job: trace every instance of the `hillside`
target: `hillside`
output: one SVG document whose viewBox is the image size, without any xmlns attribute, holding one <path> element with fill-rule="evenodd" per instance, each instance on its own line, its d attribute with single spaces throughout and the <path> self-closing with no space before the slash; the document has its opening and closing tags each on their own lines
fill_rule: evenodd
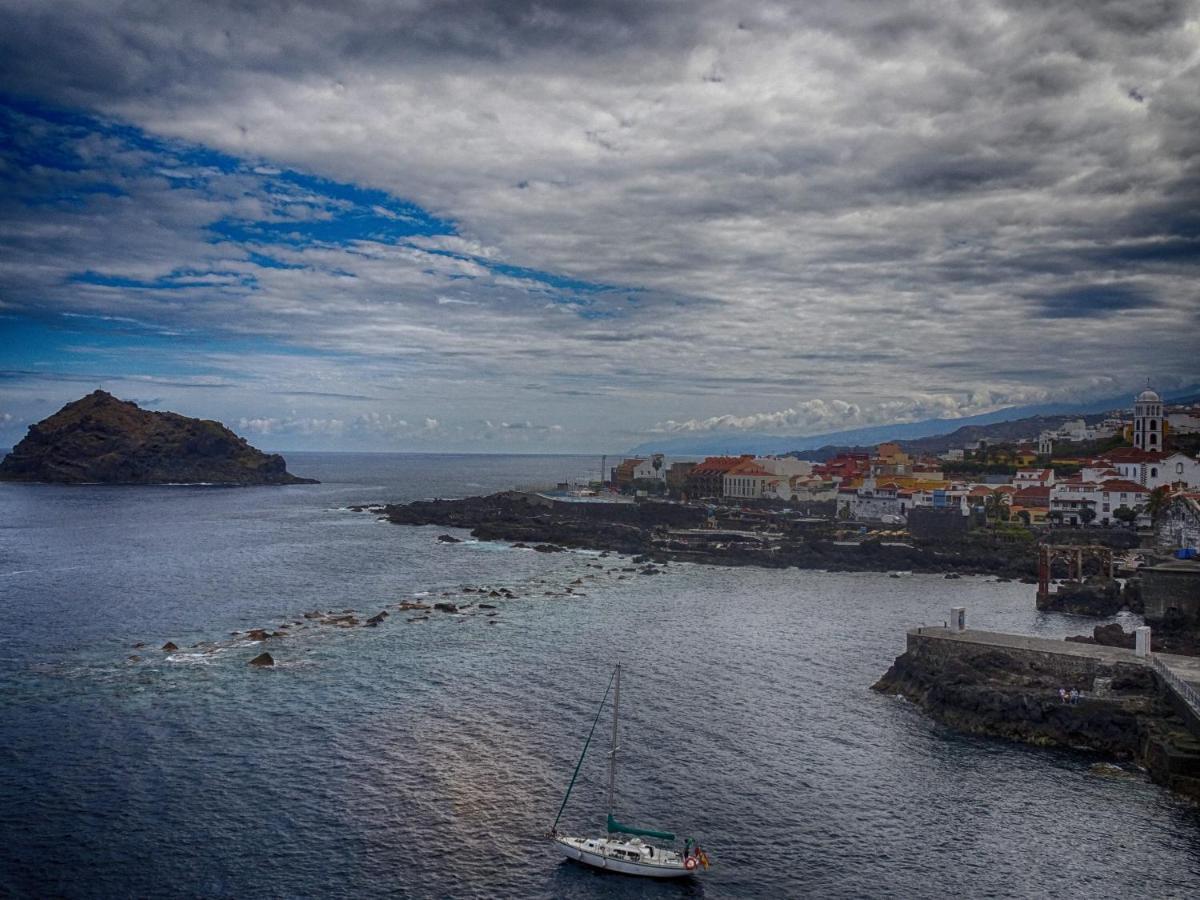
<svg viewBox="0 0 1200 900">
<path fill-rule="evenodd" d="M 1025 438 L 1035 438 L 1040 431 L 1058 426 L 1067 420 L 1082 418 L 1094 423 L 1113 410 L 1128 411 L 1132 405 L 1132 395 L 1118 395 L 1081 403 L 1047 403 L 1007 408 L 957 419 L 932 419 L 915 422 L 871 426 L 814 435 L 794 436 L 753 432 L 721 431 L 676 434 L 641 443 L 628 452 L 633 455 L 661 452 L 676 456 L 733 455 L 744 453 L 767 454 L 793 454 L 809 459 L 825 458 L 836 450 L 859 447 L 873 447 L 884 441 L 895 441 L 926 452 L 939 452 L 984 438 L 1007 442 Z M 1200 385 L 1193 384 L 1185 388 L 1161 391 L 1163 399 L 1170 404 L 1185 404 L 1200 401 Z"/>
<path fill-rule="evenodd" d="M 176 413 L 147 411 L 98 389 L 31 427 L 26 436 L 0 464 L 0 480 L 35 482 L 133 484 L 201 483 L 235 485 L 281 485 L 316 482 L 289 474 L 282 456 L 262 453 L 217 421 L 190 418 Z"/>
</svg>

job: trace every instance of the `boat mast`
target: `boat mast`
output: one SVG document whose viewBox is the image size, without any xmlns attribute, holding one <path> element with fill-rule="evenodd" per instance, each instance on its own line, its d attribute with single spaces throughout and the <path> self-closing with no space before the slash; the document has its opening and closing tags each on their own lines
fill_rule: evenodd
<svg viewBox="0 0 1200 900">
<path fill-rule="evenodd" d="M 609 756 L 608 812 L 610 818 L 614 811 L 614 796 L 616 763 L 618 748 L 618 722 L 621 667 L 619 661 L 616 666 L 615 677 L 616 682 L 614 696 L 611 750 Z"/>
</svg>

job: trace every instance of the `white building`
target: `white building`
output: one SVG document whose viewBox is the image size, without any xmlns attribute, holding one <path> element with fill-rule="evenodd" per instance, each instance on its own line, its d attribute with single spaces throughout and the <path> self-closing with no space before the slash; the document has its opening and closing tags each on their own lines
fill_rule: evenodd
<svg viewBox="0 0 1200 900">
<path fill-rule="evenodd" d="M 910 492 L 901 490 L 893 483 L 876 484 L 875 479 L 867 478 L 859 488 L 840 488 L 837 497 L 837 512 L 839 516 L 860 521 L 875 521 L 900 524 L 906 521 L 908 511 L 911 507 L 912 497 Z"/>
<path fill-rule="evenodd" d="M 813 476 L 796 475 L 788 479 L 783 478 L 771 480 L 764 491 L 764 496 L 791 502 L 818 502 L 835 500 L 838 494 L 836 485 Z"/>
<path fill-rule="evenodd" d="M 1055 474 L 1053 468 L 1043 469 L 1024 469 L 1017 472 L 1013 480 L 1013 485 L 1018 488 L 1038 486 L 1040 487 L 1051 486 L 1055 483 Z"/>
<path fill-rule="evenodd" d="M 1164 414 L 1162 401 L 1158 394 L 1149 388 L 1136 397 L 1134 405 L 1133 444 L 1136 448 L 1150 452 L 1157 452 L 1163 450 Z"/>
<path fill-rule="evenodd" d="M 783 480 L 759 465 L 759 460 L 748 459 L 733 468 L 723 476 L 723 496 L 728 499 L 761 499 L 771 482 Z"/>
<path fill-rule="evenodd" d="M 788 456 L 780 457 L 769 456 L 756 458 L 755 461 L 759 467 L 785 481 L 797 476 L 808 476 L 812 474 L 813 462 Z"/>
<path fill-rule="evenodd" d="M 1137 482 L 1118 478 L 1111 478 L 1101 482 L 1088 481 L 1077 477 L 1058 482 L 1050 489 L 1050 514 L 1056 514 L 1066 524 L 1076 525 L 1085 524 L 1083 510 L 1090 509 L 1093 514 L 1090 524 L 1105 525 L 1121 522 L 1113 514 L 1121 507 L 1143 512 L 1136 525 L 1149 525 L 1149 517 L 1143 511 L 1149 499 L 1150 490 Z"/>
<path fill-rule="evenodd" d="M 1143 484 L 1151 489 L 1163 486 L 1172 486 L 1181 484 L 1189 488 L 1200 488 L 1200 462 L 1182 453 L 1176 452 L 1157 460 L 1143 464 L 1144 476 Z"/>
<path fill-rule="evenodd" d="M 1112 468 L 1118 471 L 1121 478 L 1137 482 L 1150 489 L 1163 486 L 1183 485 L 1191 489 L 1200 488 L 1200 462 L 1182 453 L 1150 453 L 1128 448 L 1120 448 L 1110 454 L 1108 459 L 1098 461 L 1102 463 L 1111 463 Z M 1089 470 L 1084 470 L 1084 478 Z"/>
<path fill-rule="evenodd" d="M 660 454 L 655 454 L 654 456 L 639 463 L 635 468 L 633 472 L 633 476 L 635 480 L 647 479 L 665 479 L 666 471 L 668 467 L 665 458 Z M 659 462 L 659 466 L 656 470 L 654 464 L 656 458 Z"/>
<path fill-rule="evenodd" d="M 1170 432 L 1177 434 L 1195 434 L 1200 433 L 1200 409 L 1194 408 L 1190 410 L 1183 410 L 1171 411 L 1166 414 Z"/>
</svg>

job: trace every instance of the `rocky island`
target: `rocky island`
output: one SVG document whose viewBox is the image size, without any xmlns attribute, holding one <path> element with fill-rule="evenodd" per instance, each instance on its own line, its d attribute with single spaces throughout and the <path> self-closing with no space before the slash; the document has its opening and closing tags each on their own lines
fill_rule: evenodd
<svg viewBox="0 0 1200 900">
<path fill-rule="evenodd" d="M 121 400 L 102 390 L 96 390 L 34 425 L 0 465 L 0 480 L 49 483 L 160 484 L 279 485 L 317 483 L 288 473 L 283 456 L 261 452 L 219 422 L 188 417 L 175 413 L 143 410 L 135 403 Z"/>
</svg>

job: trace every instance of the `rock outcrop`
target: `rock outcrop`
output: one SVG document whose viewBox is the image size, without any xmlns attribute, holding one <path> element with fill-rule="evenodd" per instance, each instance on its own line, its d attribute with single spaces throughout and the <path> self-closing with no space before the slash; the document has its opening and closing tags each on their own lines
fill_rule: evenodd
<svg viewBox="0 0 1200 900">
<path fill-rule="evenodd" d="M 1120 583 L 1113 579 L 1102 576 L 1092 576 L 1083 581 L 1066 581 L 1061 583 L 1055 592 L 1037 598 L 1036 605 L 1039 610 L 1104 617 L 1112 616 L 1126 606 Z"/>
<path fill-rule="evenodd" d="M 899 657 L 873 689 L 884 693 L 902 696 L 942 723 L 962 732 L 1000 737 L 1035 745 L 1090 751 L 1145 766 L 1152 780 L 1200 800 L 1200 745 L 1172 709 L 1150 669 L 1119 668 L 1111 672 L 1104 694 L 1094 693 L 1094 679 L 1083 673 L 1056 672 L 1051 664 L 1038 665 L 1002 649 L 984 650 L 964 647 L 961 655 L 940 656 L 915 652 L 911 649 Z M 1063 703 L 1058 690 L 1075 688 L 1085 695 L 1078 703 Z"/>
<path fill-rule="evenodd" d="M 908 571 L 926 573 L 991 574 L 1012 578 L 1032 578 L 1036 573 L 1036 559 L 1029 544 L 971 536 L 949 540 L 885 543 L 874 539 L 847 546 L 818 531 L 810 533 L 790 527 L 786 522 L 765 520 L 760 527 L 749 527 L 732 512 L 710 536 L 697 537 L 697 530 L 708 517 L 703 507 L 649 501 L 637 503 L 561 503 L 514 491 L 487 496 L 445 500 L 424 500 L 384 507 L 385 518 L 396 524 L 464 528 L 478 540 L 512 542 L 514 547 L 546 553 L 560 552 L 565 548 L 582 548 L 629 554 L 638 564 L 686 561 L 729 566 L 791 567 L 837 571 Z M 671 529 L 693 529 L 686 539 Z M 721 537 L 723 527 L 731 530 Z"/>
<path fill-rule="evenodd" d="M 61 483 L 164 484 L 279 485 L 316 482 L 289 474 L 283 456 L 263 453 L 218 422 L 191 418 L 176 413 L 148 411 L 98 389 L 31 427 L 26 436 L 0 464 L 0 480 Z"/>
</svg>

